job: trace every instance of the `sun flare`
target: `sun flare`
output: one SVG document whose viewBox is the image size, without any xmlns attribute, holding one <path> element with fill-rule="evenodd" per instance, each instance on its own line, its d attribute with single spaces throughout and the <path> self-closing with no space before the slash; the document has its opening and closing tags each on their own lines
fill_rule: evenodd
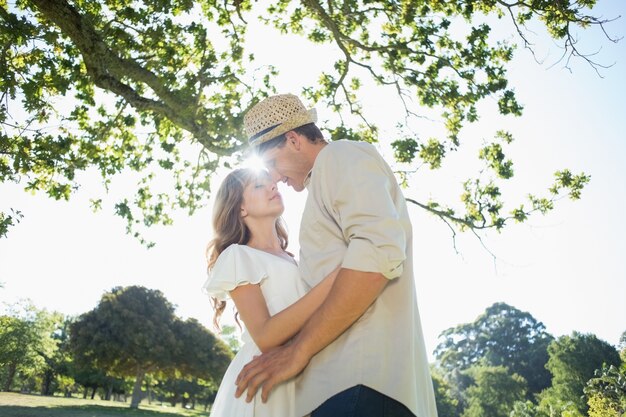
<svg viewBox="0 0 626 417">
<path fill-rule="evenodd" d="M 251 169 L 257 171 L 261 171 L 261 170 L 265 171 L 267 170 L 261 158 L 255 155 L 253 155 L 244 160 L 242 164 L 243 169 L 244 168 Z"/>
</svg>

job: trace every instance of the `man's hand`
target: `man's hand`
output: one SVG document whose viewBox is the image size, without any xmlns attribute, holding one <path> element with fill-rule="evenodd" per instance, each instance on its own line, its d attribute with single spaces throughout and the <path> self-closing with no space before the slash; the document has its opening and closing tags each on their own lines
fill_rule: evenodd
<svg viewBox="0 0 626 417">
<path fill-rule="evenodd" d="M 238 399 L 247 389 L 246 401 L 250 402 L 260 387 L 262 387 L 262 402 L 266 402 L 271 391 L 275 385 L 292 378 L 299 374 L 308 364 L 310 359 L 297 350 L 294 344 L 291 343 L 278 347 L 255 358 L 245 366 L 239 374 L 236 381 L 237 389 L 235 395 Z"/>
</svg>

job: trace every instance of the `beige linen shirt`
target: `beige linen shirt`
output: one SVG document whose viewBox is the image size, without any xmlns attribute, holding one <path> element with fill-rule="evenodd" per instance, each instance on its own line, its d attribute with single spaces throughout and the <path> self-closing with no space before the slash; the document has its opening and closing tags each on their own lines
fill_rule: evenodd
<svg viewBox="0 0 626 417">
<path fill-rule="evenodd" d="M 371 144 L 343 140 L 330 143 L 318 154 L 307 185 L 308 193 L 300 229 L 300 270 L 307 284 L 312 288 L 338 265 L 355 270 L 381 273 L 390 281 L 374 303 L 347 331 L 313 358 L 296 382 L 296 415 L 302 416 L 308 414 L 333 395 L 358 384 L 363 384 L 403 403 L 418 417 L 437 417 L 432 384 L 417 304 L 412 257 L 412 228 L 404 198 L 391 169 Z"/>
</svg>

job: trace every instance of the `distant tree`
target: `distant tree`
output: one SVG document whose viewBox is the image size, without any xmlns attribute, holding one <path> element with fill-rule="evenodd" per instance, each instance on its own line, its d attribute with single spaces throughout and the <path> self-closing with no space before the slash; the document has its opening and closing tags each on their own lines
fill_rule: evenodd
<svg viewBox="0 0 626 417">
<path fill-rule="evenodd" d="M 460 411 L 456 414 L 459 415 L 468 407 L 467 399 L 465 392 L 470 386 L 474 384 L 474 379 L 467 373 L 467 369 L 462 370 L 460 369 L 454 369 L 451 371 L 446 371 L 441 373 L 448 385 L 449 389 L 449 394 L 457 404 L 457 409 Z"/>
<path fill-rule="evenodd" d="M 516 401 L 513 406 L 513 408 L 509 416 L 510 417 L 536 417 L 538 414 L 536 405 L 531 401 L 528 400 L 524 401 Z"/>
<path fill-rule="evenodd" d="M 221 327 L 220 337 L 227 343 L 233 353 L 237 353 L 241 347 L 240 345 L 240 341 L 237 335 L 237 327 L 230 325 L 225 325 Z"/>
<path fill-rule="evenodd" d="M 164 379 L 157 382 L 155 389 L 158 398 L 162 401 L 168 402 L 173 408 L 180 404 L 186 408 L 195 409 L 198 404 L 202 405 L 205 410 L 213 403 L 218 386 L 213 381 L 209 381 L 194 377 L 187 377 L 177 378 L 173 377 Z"/>
<path fill-rule="evenodd" d="M 71 375 L 71 353 L 69 347 L 69 326 L 73 319 L 58 315 L 54 333 L 50 336 L 56 345 L 56 349 L 47 352 L 43 350 L 38 350 L 38 354 L 42 357 L 46 365 L 43 374 L 41 390 L 41 395 L 53 395 L 55 391 L 59 388 L 64 391 L 70 390 L 74 381 Z"/>
<path fill-rule="evenodd" d="M 213 382 L 219 385 L 221 379 L 232 359 L 233 355 L 226 343 L 219 339 L 205 327 L 196 320 L 192 318 L 183 321 L 178 319 L 174 323 L 173 330 L 178 342 L 174 360 L 176 369 L 183 375 L 194 377 Z"/>
<path fill-rule="evenodd" d="M 71 374 L 76 383 L 83 388 L 83 398 L 89 397 L 94 399 L 99 388 L 103 390 L 103 398 L 110 401 L 112 393 L 119 392 L 117 393 L 125 392 L 125 387 L 126 383 L 124 379 L 107 375 L 103 369 L 96 368 L 80 362 L 74 361 L 71 367 Z"/>
<path fill-rule="evenodd" d="M 2 391 L 10 391 L 19 366 L 32 366 L 36 360 L 31 346 L 36 342 L 36 333 L 33 326 L 30 322 L 15 317 L 7 316 L 0 316 L 0 365 L 3 369 L 4 380 L 2 382 Z"/>
<path fill-rule="evenodd" d="M 590 379 L 594 378 L 595 371 L 611 365 L 618 367 L 621 361 L 618 353 L 615 347 L 591 334 L 583 334 L 575 332 L 570 336 L 563 336 L 552 342 L 548 348 L 549 358 L 547 368 L 553 375 L 552 386 L 540 394 L 540 410 L 549 415 L 567 409 L 574 409 L 581 415 L 586 415 L 588 408 L 584 394 L 584 389 Z"/>
<path fill-rule="evenodd" d="M 45 358 L 55 355 L 58 348 L 58 342 L 54 337 L 62 323 L 62 314 L 38 309 L 28 301 L 24 301 L 9 307 L 8 315 L 0 316 L 0 368 L 5 369 L 2 373 L 4 380 L 1 385 L 2 390 L 9 391 L 13 385 L 18 369 L 24 377 L 34 377 L 40 374 L 45 374 L 46 364 Z"/>
<path fill-rule="evenodd" d="M 619 368 L 613 365 L 609 366 L 604 365 L 601 369 L 596 370 L 594 378 L 590 379 L 584 389 L 589 407 L 589 417 L 621 417 L 626 415 L 626 370 L 623 366 Z"/>
<path fill-rule="evenodd" d="M 431 369 L 431 373 L 438 417 L 457 417 L 459 414 L 459 401 L 453 397 L 450 384 L 446 381 L 445 376 L 436 368 Z"/>
<path fill-rule="evenodd" d="M 173 329 L 175 319 L 173 306 L 168 302 L 160 291 L 152 290 L 137 286 L 117 287 L 110 292 L 103 295 L 97 307 L 79 317 L 70 327 L 71 344 L 76 360 L 80 363 L 102 369 L 116 376 L 125 377 L 133 377 L 135 380 L 130 408 L 137 408 L 141 400 L 141 389 L 143 380 L 146 374 L 157 370 L 172 369 L 174 365 L 174 353 L 177 348 L 176 335 Z"/>
<path fill-rule="evenodd" d="M 135 380 L 130 408 L 137 408 L 142 396 L 141 388 L 145 377 L 150 374 L 165 378 L 177 375 L 182 379 L 208 381 L 208 385 L 219 383 L 232 357 L 232 353 L 226 344 L 217 338 L 195 319 L 182 320 L 175 316 L 173 307 L 164 297 L 161 292 L 136 286 L 115 289 L 104 295 L 96 308 L 78 318 L 71 328 L 71 344 L 78 368 L 83 370 L 75 379 L 85 387 L 108 389 L 113 386 L 110 376 L 131 377 Z M 102 370 L 104 374 L 94 372 L 94 368 Z"/>
<path fill-rule="evenodd" d="M 526 379 L 529 396 L 542 390 L 550 385 L 550 374 L 545 368 L 548 358 L 547 347 L 554 338 L 545 329 L 544 325 L 527 312 L 523 312 L 505 303 L 496 303 L 491 306 L 472 323 L 463 324 L 446 330 L 440 334 L 440 342 L 436 348 L 434 354 L 440 366 L 448 372 L 467 369 L 475 364 L 483 363 L 495 366 L 506 366 L 511 373 L 515 373 Z"/>
<path fill-rule="evenodd" d="M 463 412 L 462 417 L 508 417 L 513 409 L 515 403 L 524 399 L 526 395 L 526 381 L 520 376 L 516 374 L 511 374 L 507 368 L 503 366 L 496 366 L 477 365 L 468 369 L 466 373 L 470 375 L 474 382 L 465 392 L 467 399 L 468 406 Z"/>
</svg>

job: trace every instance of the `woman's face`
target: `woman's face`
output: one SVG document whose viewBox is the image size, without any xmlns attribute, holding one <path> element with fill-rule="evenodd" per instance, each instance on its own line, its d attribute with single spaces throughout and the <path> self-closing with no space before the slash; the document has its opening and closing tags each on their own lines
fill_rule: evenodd
<svg viewBox="0 0 626 417">
<path fill-rule="evenodd" d="M 278 191 L 275 183 L 266 172 L 262 172 L 246 185 L 243 192 L 243 202 L 241 208 L 243 217 L 258 218 L 269 217 L 276 220 L 284 211 L 284 206 L 281 195 Z"/>
</svg>

